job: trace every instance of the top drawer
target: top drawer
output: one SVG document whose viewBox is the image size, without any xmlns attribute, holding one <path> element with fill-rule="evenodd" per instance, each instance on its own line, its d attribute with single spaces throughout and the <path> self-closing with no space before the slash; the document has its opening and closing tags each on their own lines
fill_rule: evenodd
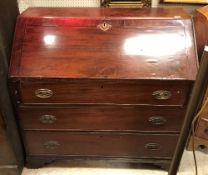
<svg viewBox="0 0 208 175">
<path fill-rule="evenodd" d="M 75 79 L 65 79 L 59 80 L 56 79 L 48 81 L 25 81 L 21 82 L 20 87 L 20 96 L 21 103 L 56 103 L 79 104 L 89 104 L 93 103 L 106 104 L 141 104 L 164 105 L 176 105 L 181 106 L 185 104 L 188 97 L 190 86 L 189 82 L 181 81 L 173 81 L 145 80 L 141 81 L 129 80 L 117 80 Z"/>
</svg>

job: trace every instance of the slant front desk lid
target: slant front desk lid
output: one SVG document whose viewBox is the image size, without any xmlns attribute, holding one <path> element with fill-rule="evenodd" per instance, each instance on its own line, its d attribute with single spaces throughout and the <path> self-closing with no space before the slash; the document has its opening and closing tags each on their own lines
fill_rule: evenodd
<svg viewBox="0 0 208 175">
<path fill-rule="evenodd" d="M 61 78 L 93 78 L 116 79 L 163 79 L 194 80 L 198 68 L 191 18 L 181 9 L 124 9 L 92 8 L 30 8 L 18 17 L 12 57 L 10 71 L 10 77 Z"/>
</svg>

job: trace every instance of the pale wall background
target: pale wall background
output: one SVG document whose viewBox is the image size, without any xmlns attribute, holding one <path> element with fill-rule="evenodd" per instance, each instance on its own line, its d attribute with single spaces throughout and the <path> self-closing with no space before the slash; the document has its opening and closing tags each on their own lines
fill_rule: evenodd
<svg viewBox="0 0 208 175">
<path fill-rule="evenodd" d="M 40 6 L 47 7 L 99 7 L 100 5 L 100 0 L 18 0 L 20 12 L 24 11 L 26 8 L 31 7 L 36 7 Z M 152 0 L 152 7 L 162 7 L 160 6 L 173 7 L 177 6 L 184 7 L 188 12 L 192 13 L 196 7 L 197 9 L 203 5 L 196 5 L 178 4 L 163 4 L 159 3 L 159 0 Z"/>
<path fill-rule="evenodd" d="M 39 7 L 37 6 L 50 7 L 99 7 L 100 5 L 100 0 L 18 0 L 19 4 L 19 5 L 20 13 L 28 7 L 33 7 L 31 6 Z"/>
</svg>

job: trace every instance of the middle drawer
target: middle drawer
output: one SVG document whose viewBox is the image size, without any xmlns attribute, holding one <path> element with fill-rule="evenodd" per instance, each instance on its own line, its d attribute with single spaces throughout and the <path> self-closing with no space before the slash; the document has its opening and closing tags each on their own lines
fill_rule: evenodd
<svg viewBox="0 0 208 175">
<path fill-rule="evenodd" d="M 102 131 L 136 131 L 134 132 L 144 131 L 153 132 L 151 131 L 164 132 L 179 132 L 181 128 L 185 112 L 185 108 L 173 106 L 140 106 L 104 105 L 76 105 L 74 106 L 64 106 L 60 107 L 50 106 L 48 107 L 44 106 L 24 106 L 19 108 L 19 118 L 23 129 L 28 130 L 66 130 L 89 131 L 94 131 L 98 130 Z"/>
</svg>

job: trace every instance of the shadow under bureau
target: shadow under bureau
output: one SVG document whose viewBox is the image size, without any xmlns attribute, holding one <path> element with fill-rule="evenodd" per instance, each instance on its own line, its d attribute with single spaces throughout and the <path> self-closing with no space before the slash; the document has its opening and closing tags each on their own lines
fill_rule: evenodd
<svg viewBox="0 0 208 175">
<path fill-rule="evenodd" d="M 70 159 L 99 159 L 160 164 L 168 165 L 172 159 L 183 122 L 187 104 L 198 67 L 191 18 L 181 9 L 119 9 L 97 8 L 30 8 L 18 17 L 9 76 L 11 90 L 16 107 L 18 121 L 22 132 L 26 154 L 26 163 L 28 167 L 38 167 L 52 160 L 69 158 Z"/>
</svg>

